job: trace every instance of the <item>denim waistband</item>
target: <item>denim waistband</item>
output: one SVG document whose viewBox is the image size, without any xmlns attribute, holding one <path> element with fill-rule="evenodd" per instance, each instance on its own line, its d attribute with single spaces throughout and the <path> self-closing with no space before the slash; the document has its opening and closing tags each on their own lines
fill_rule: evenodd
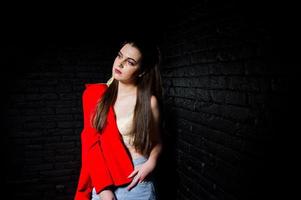
<svg viewBox="0 0 301 200">
<path fill-rule="evenodd" d="M 134 166 L 139 165 L 147 161 L 148 158 L 143 156 L 140 156 L 140 157 L 133 159 L 133 162 Z"/>
</svg>

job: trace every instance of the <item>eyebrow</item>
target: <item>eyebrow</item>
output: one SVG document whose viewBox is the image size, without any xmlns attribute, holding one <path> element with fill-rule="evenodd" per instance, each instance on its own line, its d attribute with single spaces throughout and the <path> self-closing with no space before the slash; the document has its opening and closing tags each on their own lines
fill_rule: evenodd
<svg viewBox="0 0 301 200">
<path fill-rule="evenodd" d="M 138 62 L 134 59 L 130 57 L 127 58 L 130 59 L 137 63 Z M 121 51 L 118 52 L 122 55 L 123 55 Z"/>
</svg>

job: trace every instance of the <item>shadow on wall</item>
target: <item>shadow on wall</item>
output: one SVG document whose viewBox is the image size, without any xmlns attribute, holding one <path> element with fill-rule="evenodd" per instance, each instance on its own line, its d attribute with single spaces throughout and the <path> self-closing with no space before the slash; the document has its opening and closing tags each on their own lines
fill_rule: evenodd
<svg viewBox="0 0 301 200">
<path fill-rule="evenodd" d="M 178 176 L 177 172 L 176 151 L 176 133 L 177 133 L 175 129 L 176 127 L 174 123 L 175 121 L 175 115 L 167 108 L 171 108 L 168 106 L 164 106 L 165 108 L 163 111 L 164 124 L 162 134 L 161 132 L 163 143 L 163 150 L 159 159 L 155 173 L 155 177 L 157 188 L 158 196 L 158 200 L 172 199 L 176 199 L 177 191 Z"/>
</svg>

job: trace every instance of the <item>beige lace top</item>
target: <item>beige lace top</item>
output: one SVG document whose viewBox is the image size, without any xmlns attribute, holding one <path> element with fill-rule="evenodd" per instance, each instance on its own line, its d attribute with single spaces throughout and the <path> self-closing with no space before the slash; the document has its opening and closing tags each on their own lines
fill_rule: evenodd
<svg viewBox="0 0 301 200">
<path fill-rule="evenodd" d="M 141 156 L 142 155 L 137 152 L 136 152 L 132 145 L 133 139 L 134 138 L 130 136 L 129 133 L 132 127 L 133 123 L 133 118 L 134 112 L 131 112 L 128 116 L 122 119 L 117 119 L 116 117 L 116 121 L 117 127 L 123 139 L 124 143 L 127 147 L 130 152 L 133 159 L 137 158 Z M 112 82 L 114 80 L 112 75 L 112 77 L 105 83 L 109 86 Z"/>
<path fill-rule="evenodd" d="M 133 117 L 134 112 L 131 113 L 131 114 L 126 117 L 122 119 L 118 119 L 116 120 L 117 126 L 119 131 L 122 136 L 124 143 L 128 146 L 130 146 L 132 143 L 132 139 L 134 139 L 130 137 L 129 133 L 132 127 Z M 107 86 L 109 86 L 111 84 L 114 79 L 113 76 L 106 82 Z"/>
<path fill-rule="evenodd" d="M 133 116 L 134 112 L 133 112 L 125 118 L 121 119 L 117 119 L 117 125 L 120 133 L 123 139 L 124 143 L 128 146 L 130 146 L 132 143 L 132 137 L 130 137 L 129 133 L 132 127 L 133 123 Z"/>
<path fill-rule="evenodd" d="M 132 127 L 133 123 L 133 116 L 134 112 L 131 112 L 133 113 L 127 116 L 127 117 L 120 120 L 117 119 L 117 125 L 120 133 L 123 139 L 123 141 L 129 151 L 131 155 L 132 159 L 135 159 L 143 155 L 141 155 L 141 154 L 136 151 L 132 144 L 133 144 L 133 137 L 130 136 L 129 133 Z"/>
</svg>

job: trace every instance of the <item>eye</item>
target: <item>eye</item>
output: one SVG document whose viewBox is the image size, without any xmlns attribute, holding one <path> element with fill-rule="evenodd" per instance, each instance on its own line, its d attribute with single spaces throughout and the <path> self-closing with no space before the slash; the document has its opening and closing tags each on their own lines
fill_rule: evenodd
<svg viewBox="0 0 301 200">
<path fill-rule="evenodd" d="M 134 62 L 130 61 L 128 61 L 129 65 L 134 66 L 136 64 Z"/>
</svg>

